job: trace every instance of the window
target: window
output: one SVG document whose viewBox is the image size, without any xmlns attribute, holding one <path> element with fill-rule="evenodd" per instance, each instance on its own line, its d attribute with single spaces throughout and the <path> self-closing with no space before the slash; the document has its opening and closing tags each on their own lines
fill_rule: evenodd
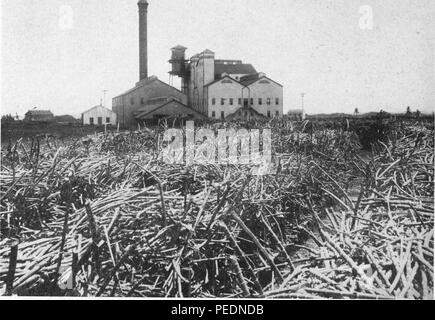
<svg viewBox="0 0 435 320">
<path fill-rule="evenodd" d="M 216 99 L 214 98 L 212 98 L 212 105 L 215 105 L 216 103 Z"/>
<path fill-rule="evenodd" d="M 252 97 L 250 100 L 250 105 L 253 105 L 254 104 L 254 100 Z"/>
<path fill-rule="evenodd" d="M 278 105 L 279 105 L 279 103 L 280 99 L 278 98 L 275 99 L 275 104 Z"/>
<path fill-rule="evenodd" d="M 130 99 L 130 104 L 133 105 L 134 105 L 134 99 L 132 96 Z"/>
<path fill-rule="evenodd" d="M 225 112 L 223 111 L 221 111 L 221 119 L 224 119 L 225 117 Z"/>
<path fill-rule="evenodd" d="M 271 113 L 269 109 L 267 112 L 267 117 L 270 118 L 271 117 Z"/>
<path fill-rule="evenodd" d="M 232 105 L 233 105 L 233 98 L 230 98 L 229 100 L 229 104 Z"/>
<path fill-rule="evenodd" d="M 242 103 L 242 99 L 240 98 L 238 98 L 238 105 L 241 105 Z"/>
<path fill-rule="evenodd" d="M 221 98 L 221 105 L 225 105 L 225 101 L 226 99 L 225 98 Z"/>
<path fill-rule="evenodd" d="M 110 123 L 110 117 L 106 117 L 106 123 Z"/>
<path fill-rule="evenodd" d="M 271 98 L 267 98 L 267 105 L 271 105 Z"/>
<path fill-rule="evenodd" d="M 258 105 L 262 105 L 262 98 L 259 98 L 258 101 Z"/>
<path fill-rule="evenodd" d="M 90 117 L 89 120 L 90 125 L 94 125 L 94 118 L 92 117 Z"/>
<path fill-rule="evenodd" d="M 144 105 L 145 103 L 145 101 L 143 97 L 141 99 L 141 105 Z"/>
<path fill-rule="evenodd" d="M 276 117 L 279 117 L 279 111 L 276 111 L 275 115 L 276 113 Z"/>
<path fill-rule="evenodd" d="M 214 111 L 212 111 L 212 117 L 215 118 L 216 116 L 216 112 Z"/>
</svg>

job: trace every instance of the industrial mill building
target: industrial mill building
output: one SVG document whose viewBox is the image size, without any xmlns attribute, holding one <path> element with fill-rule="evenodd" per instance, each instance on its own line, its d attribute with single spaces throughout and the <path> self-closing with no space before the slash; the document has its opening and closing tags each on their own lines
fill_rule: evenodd
<svg viewBox="0 0 435 320">
<path fill-rule="evenodd" d="M 112 99 L 112 109 L 117 115 L 118 122 L 123 126 L 131 126 L 146 120 L 166 118 L 201 119 L 207 118 L 216 119 L 230 119 L 249 120 L 261 117 L 271 118 L 283 115 L 283 86 L 257 70 L 250 64 L 244 63 L 240 60 L 221 60 L 215 59 L 215 53 L 210 50 L 206 50 L 193 56 L 187 61 L 185 54 L 187 48 L 180 46 L 172 47 L 171 67 L 170 75 L 180 77 L 182 81 L 181 91 L 154 76 L 148 77 L 147 36 L 147 24 L 148 4 L 147 0 L 140 0 L 138 4 L 139 12 L 139 80 L 133 88 Z"/>
</svg>

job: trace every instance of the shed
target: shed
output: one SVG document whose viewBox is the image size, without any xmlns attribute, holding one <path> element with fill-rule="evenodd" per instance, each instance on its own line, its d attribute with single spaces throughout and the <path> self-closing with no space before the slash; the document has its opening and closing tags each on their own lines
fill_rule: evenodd
<svg viewBox="0 0 435 320">
<path fill-rule="evenodd" d="M 116 113 L 109 109 L 101 105 L 99 105 L 85 111 L 81 114 L 82 124 L 85 125 L 114 125 L 114 127 L 117 123 L 117 117 Z"/>
<path fill-rule="evenodd" d="M 35 122 L 50 122 L 54 121 L 54 116 L 52 112 L 48 110 L 29 110 L 25 115 L 24 121 Z"/>
</svg>

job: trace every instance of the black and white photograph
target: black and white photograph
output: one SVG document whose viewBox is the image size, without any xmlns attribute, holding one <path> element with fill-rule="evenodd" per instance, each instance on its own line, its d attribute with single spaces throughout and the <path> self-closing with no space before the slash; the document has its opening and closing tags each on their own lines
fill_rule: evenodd
<svg viewBox="0 0 435 320">
<path fill-rule="evenodd" d="M 0 300 L 32 299 L 169 301 L 168 308 L 160 310 L 162 318 L 222 316 L 232 319 L 242 315 L 268 316 L 262 302 L 288 303 L 299 300 L 434 300 L 434 128 L 435 90 L 435 1 L 429 0 L 1 0 L 1 64 L 0 271 Z M 194 304 L 211 300 L 213 309 Z"/>
</svg>

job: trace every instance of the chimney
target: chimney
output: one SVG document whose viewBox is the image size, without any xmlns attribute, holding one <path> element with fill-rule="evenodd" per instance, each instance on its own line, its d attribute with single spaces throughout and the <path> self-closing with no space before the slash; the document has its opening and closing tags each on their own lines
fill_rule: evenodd
<svg viewBox="0 0 435 320">
<path fill-rule="evenodd" d="M 146 79 L 148 76 L 148 68 L 147 45 L 147 14 L 148 4 L 147 0 L 139 0 L 138 4 L 139 10 L 139 56 L 140 80 Z"/>
</svg>

